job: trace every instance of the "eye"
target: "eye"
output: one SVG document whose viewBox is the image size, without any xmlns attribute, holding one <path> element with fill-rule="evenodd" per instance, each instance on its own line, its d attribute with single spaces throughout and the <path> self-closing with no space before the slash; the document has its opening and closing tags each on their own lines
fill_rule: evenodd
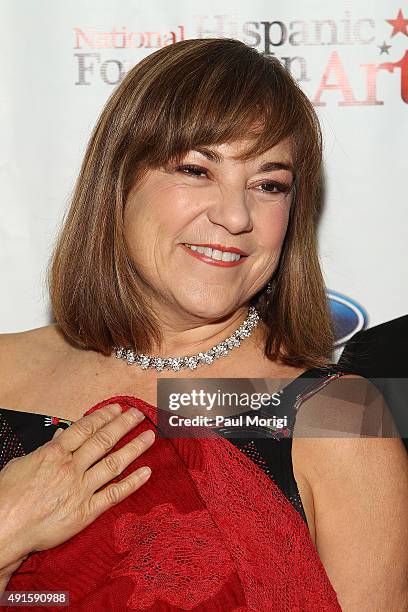
<svg viewBox="0 0 408 612">
<path fill-rule="evenodd" d="M 292 185 L 284 183 L 266 181 L 255 187 L 262 187 L 261 192 L 262 193 L 274 195 L 286 194 L 291 191 Z M 192 164 L 184 164 L 176 167 L 175 170 L 184 174 L 196 178 L 208 177 L 208 171 L 206 168 L 202 167 Z"/>
<path fill-rule="evenodd" d="M 176 171 L 180 172 L 188 176 L 192 176 L 198 178 L 203 174 L 207 177 L 207 170 L 204 168 L 194 165 L 189 164 L 187 165 L 176 166 Z"/>
<path fill-rule="evenodd" d="M 291 186 L 290 184 L 274 182 L 264 182 L 256 187 L 260 187 L 265 188 L 261 190 L 262 193 L 273 194 L 273 195 L 278 194 L 288 194 L 291 190 Z"/>
</svg>

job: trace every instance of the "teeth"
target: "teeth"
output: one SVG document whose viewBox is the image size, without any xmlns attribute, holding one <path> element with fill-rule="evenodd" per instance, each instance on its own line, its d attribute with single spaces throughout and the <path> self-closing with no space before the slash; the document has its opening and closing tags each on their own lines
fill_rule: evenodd
<svg viewBox="0 0 408 612">
<path fill-rule="evenodd" d="M 195 245 L 192 245 L 185 243 L 185 246 L 189 247 L 192 250 L 204 254 L 209 257 L 215 260 L 229 262 L 234 261 L 238 261 L 241 257 L 238 253 L 225 252 L 207 247 L 203 247 Z"/>
</svg>

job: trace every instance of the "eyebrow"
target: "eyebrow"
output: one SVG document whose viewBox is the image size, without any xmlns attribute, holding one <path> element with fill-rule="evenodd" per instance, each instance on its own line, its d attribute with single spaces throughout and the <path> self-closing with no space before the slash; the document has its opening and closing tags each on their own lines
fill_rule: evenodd
<svg viewBox="0 0 408 612">
<path fill-rule="evenodd" d="M 273 162 L 265 162 L 258 168 L 258 172 L 268 172 L 276 170 L 287 170 L 291 172 L 294 177 L 295 175 L 295 171 L 294 167 L 291 163 L 287 162 L 279 162 L 275 161 Z M 200 147 L 193 150 L 201 154 L 209 160 L 217 163 L 221 163 L 222 157 L 215 151 L 211 149 Z"/>
</svg>

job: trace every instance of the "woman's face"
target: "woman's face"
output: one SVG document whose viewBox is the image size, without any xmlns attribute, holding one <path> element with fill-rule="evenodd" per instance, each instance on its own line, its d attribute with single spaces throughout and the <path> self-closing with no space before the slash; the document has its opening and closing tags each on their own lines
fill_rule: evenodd
<svg viewBox="0 0 408 612">
<path fill-rule="evenodd" d="M 209 320 L 227 315 L 248 303 L 251 297 L 269 280 L 277 265 L 287 227 L 292 195 L 293 174 L 290 143 L 283 141 L 262 155 L 245 162 L 232 160 L 245 146 L 245 140 L 232 143 L 200 148 L 189 152 L 180 163 L 149 171 L 145 178 L 130 191 L 124 213 L 125 235 L 130 255 L 146 285 L 146 289 L 159 313 L 169 309 L 185 317 Z M 232 247 L 246 253 L 237 261 L 230 261 L 231 257 L 222 253 Z M 208 250 L 203 254 L 184 245 L 214 245 L 215 252 Z"/>
</svg>

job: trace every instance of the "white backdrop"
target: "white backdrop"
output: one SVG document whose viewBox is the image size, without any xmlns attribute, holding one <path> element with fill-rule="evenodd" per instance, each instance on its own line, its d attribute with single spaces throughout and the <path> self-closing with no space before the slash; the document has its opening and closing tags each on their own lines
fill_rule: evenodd
<svg viewBox="0 0 408 612">
<path fill-rule="evenodd" d="M 0 30 L 2 88 L 0 102 L 1 133 L 0 156 L 1 211 L 0 220 L 2 298 L 0 302 L 0 332 L 25 330 L 48 324 L 51 320 L 44 282 L 45 269 L 57 227 L 67 206 L 90 132 L 106 99 L 129 68 L 155 49 L 183 38 L 222 36 L 238 38 L 262 52 L 276 55 L 287 66 L 315 105 L 323 127 L 325 150 L 326 201 L 319 231 L 320 254 L 328 292 L 340 293 L 339 303 L 350 304 L 358 315 L 339 332 L 339 343 L 362 325 L 371 326 L 407 313 L 408 298 L 406 275 L 408 220 L 406 189 L 408 125 L 408 3 L 380 0 L 331 3 L 287 0 L 273 3 L 259 0 L 194 3 L 147 0 L 0 0 L 1 11 Z"/>
</svg>

